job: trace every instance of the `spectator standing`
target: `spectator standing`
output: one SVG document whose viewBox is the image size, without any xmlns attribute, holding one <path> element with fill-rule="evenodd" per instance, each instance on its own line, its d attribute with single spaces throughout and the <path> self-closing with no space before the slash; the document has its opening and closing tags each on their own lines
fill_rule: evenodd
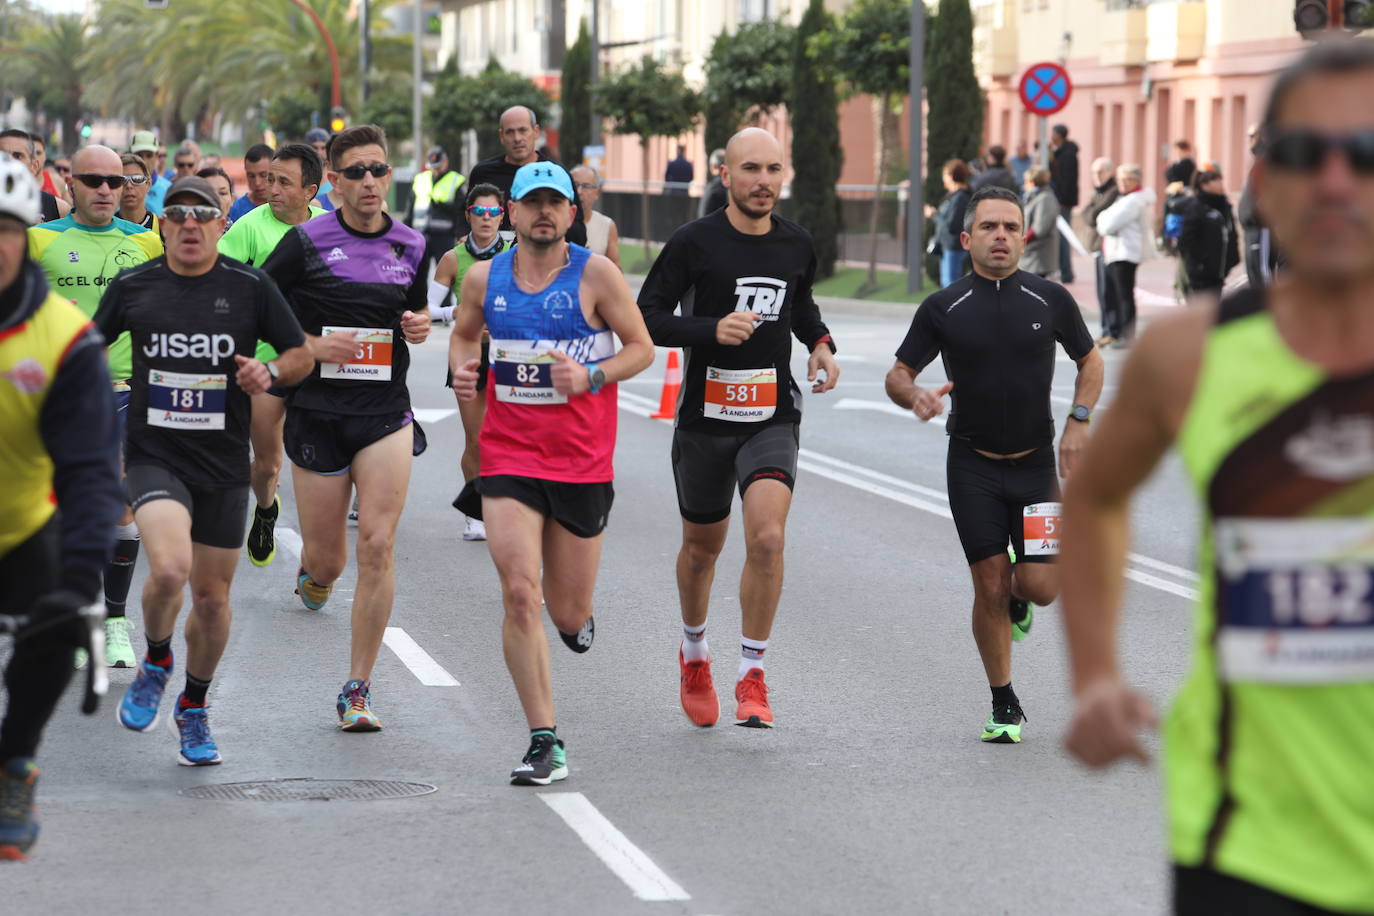
<svg viewBox="0 0 1374 916">
<path fill-rule="evenodd" d="M 1027 143 L 1024 139 L 1017 143 L 1015 154 L 1008 161 L 1013 171 L 1016 183 L 1018 187 L 1023 185 L 1026 172 L 1032 167 L 1034 161 L 1029 153 Z"/>
<path fill-rule="evenodd" d="M 665 172 L 664 181 L 669 187 L 665 187 L 665 193 L 673 195 L 687 195 L 689 191 L 688 187 L 694 179 L 694 168 L 692 162 L 686 158 L 687 146 L 678 143 L 676 158 L 668 162 Z"/>
<path fill-rule="evenodd" d="M 1052 126 L 1050 138 L 1051 155 L 1050 164 L 1052 186 L 1060 207 L 1060 214 L 1071 227 L 1072 211 L 1079 203 L 1079 180 L 1078 145 L 1068 138 L 1068 126 L 1061 123 Z M 1073 283 L 1074 277 L 1071 257 L 1073 248 L 1069 245 L 1062 245 L 1059 252 L 1061 284 Z"/>
<path fill-rule="evenodd" d="M 1105 262 L 1102 250 L 1102 239 L 1096 228 L 1097 217 L 1117 200 L 1119 193 L 1115 178 L 1115 164 L 1107 157 L 1099 157 L 1092 162 L 1091 169 L 1094 191 L 1092 198 L 1082 211 L 1085 247 L 1092 252 L 1095 277 L 1095 287 L 1101 319 L 1101 335 L 1098 340 L 1101 345 L 1110 336 L 1109 331 L 1116 326 L 1110 315 L 1111 300 L 1107 293 L 1107 286 Z"/>
<path fill-rule="evenodd" d="M 718 148 L 712 152 L 709 159 L 710 177 L 701 201 L 698 212 L 698 218 L 703 217 L 726 206 L 728 199 L 728 193 L 723 184 L 720 172 L 725 160 L 725 150 Z"/>
<path fill-rule="evenodd" d="M 952 159 L 946 162 L 942 170 L 942 180 L 948 193 L 937 209 L 927 206 L 927 215 L 933 217 L 935 229 L 935 237 L 941 248 L 940 263 L 940 279 L 942 287 L 948 286 L 962 277 L 968 268 L 968 253 L 964 250 L 960 236 L 963 231 L 965 211 L 972 194 L 969 188 L 970 169 L 966 163 L 959 159 Z"/>
<path fill-rule="evenodd" d="M 1234 213 L 1220 172 L 1207 170 L 1197 172 L 1194 177 L 1194 193 L 1186 199 L 1179 248 L 1186 285 L 1185 291 L 1190 294 L 1220 294 L 1226 276 L 1240 261 Z"/>
<path fill-rule="evenodd" d="M 585 164 L 572 168 L 571 173 L 577 195 L 586 210 L 587 247 L 596 254 L 604 255 L 617 266 L 621 267 L 618 246 L 618 229 L 613 219 L 594 208 L 601 194 L 601 179 L 597 171 L 591 166 Z"/>
<path fill-rule="evenodd" d="M 1006 151 L 1003 146 L 995 145 L 988 148 L 985 168 L 972 178 L 969 183 L 970 190 L 975 193 L 985 187 L 992 186 L 1000 186 L 1019 194 L 1021 189 L 1012 170 L 1006 165 Z"/>
<path fill-rule="evenodd" d="M 1166 185 L 1178 181 L 1191 188 L 1193 184 L 1193 177 L 1197 170 L 1190 141 L 1186 139 L 1179 139 L 1173 144 L 1175 156 L 1174 161 L 1166 168 L 1164 176 Z"/>
<path fill-rule="evenodd" d="M 1269 229 L 1254 205 L 1253 170 L 1247 177 L 1239 203 L 1237 215 L 1243 235 L 1244 247 L 1243 254 L 1248 282 L 1251 287 L 1258 287 L 1271 281 L 1282 257 L 1273 243 Z M 1250 150 L 1255 159 L 1259 159 L 1264 151 L 1258 125 L 1252 124 L 1249 129 Z"/>
<path fill-rule="evenodd" d="M 1155 254 L 1151 211 L 1156 198 L 1153 191 L 1142 186 L 1142 171 L 1140 165 L 1128 163 L 1117 168 L 1116 180 L 1120 197 L 1096 217 L 1096 229 L 1103 238 L 1103 250 L 1114 326 L 1108 330 L 1101 345 L 1128 346 L 1136 331 L 1136 308 L 1134 296 L 1135 277 L 1138 265 Z"/>
<path fill-rule="evenodd" d="M 1058 213 L 1058 202 L 1049 186 L 1050 178 L 1048 169 L 1034 168 L 1027 172 L 1025 182 L 1026 200 L 1025 209 L 1025 246 L 1019 265 L 1021 269 L 1046 279 L 1058 270 L 1058 252 L 1060 241 L 1057 227 Z"/>
</svg>

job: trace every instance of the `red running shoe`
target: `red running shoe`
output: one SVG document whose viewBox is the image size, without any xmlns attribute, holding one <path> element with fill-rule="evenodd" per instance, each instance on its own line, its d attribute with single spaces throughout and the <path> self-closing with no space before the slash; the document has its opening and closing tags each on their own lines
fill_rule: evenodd
<svg viewBox="0 0 1374 916">
<path fill-rule="evenodd" d="M 773 716 L 768 702 L 764 671 L 759 668 L 752 668 L 736 685 L 735 693 L 737 701 L 736 724 L 741 726 L 755 728 L 773 728 Z"/>
<path fill-rule="evenodd" d="M 702 727 L 711 727 L 718 721 L 720 710 L 719 701 L 713 684 L 709 659 L 686 662 L 680 649 L 679 653 L 680 671 L 680 698 L 682 709 L 693 724 Z"/>
</svg>

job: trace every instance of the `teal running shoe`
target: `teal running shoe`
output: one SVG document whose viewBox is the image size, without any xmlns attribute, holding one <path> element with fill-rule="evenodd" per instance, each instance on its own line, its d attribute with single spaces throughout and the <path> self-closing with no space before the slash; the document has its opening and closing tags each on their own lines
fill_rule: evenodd
<svg viewBox="0 0 1374 916">
<path fill-rule="evenodd" d="M 516 785 L 532 785 L 545 786 L 557 781 L 565 779 L 568 775 L 564 743 L 551 732 L 537 732 L 531 736 L 529 749 L 522 760 L 522 764 L 511 772 L 511 784 Z"/>
<path fill-rule="evenodd" d="M 166 668 L 151 663 L 145 659 L 138 664 L 138 672 L 128 688 L 117 710 L 117 718 L 124 727 L 141 732 L 148 732 L 154 729 L 158 722 L 158 708 L 171 671 L 171 664 Z"/>
<path fill-rule="evenodd" d="M 307 609 L 319 611 L 325 605 L 332 591 L 332 585 L 320 585 L 314 582 L 302 567 L 298 567 L 296 592 Z"/>
<path fill-rule="evenodd" d="M 340 720 L 340 729 L 348 731 L 377 731 L 382 727 L 379 719 L 370 707 L 370 693 L 368 687 L 363 681 L 354 679 L 346 683 L 338 697 L 336 707 Z"/>
</svg>

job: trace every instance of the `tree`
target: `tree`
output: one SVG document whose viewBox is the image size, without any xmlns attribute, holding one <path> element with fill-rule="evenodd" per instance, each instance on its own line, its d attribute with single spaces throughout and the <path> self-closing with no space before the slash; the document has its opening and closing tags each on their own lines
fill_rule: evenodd
<svg viewBox="0 0 1374 916">
<path fill-rule="evenodd" d="M 583 149 L 590 141 L 591 98 L 590 83 L 591 58 L 590 39 L 585 20 L 582 20 L 576 42 L 567 50 L 563 67 L 561 85 L 561 117 L 559 139 L 559 157 L 564 164 L 571 167 L 583 161 Z"/>
<path fill-rule="evenodd" d="M 461 75 L 453 61 L 436 79 L 435 93 L 427 105 L 427 117 L 436 142 L 451 152 L 461 148 L 463 134 L 469 130 L 475 131 L 478 139 L 478 159 L 489 158 L 503 151 L 499 141 L 499 123 L 501 113 L 510 107 L 520 105 L 530 108 L 542 124 L 551 107 L 549 96 L 525 77 L 504 70 L 493 56 L 479 76 Z"/>
<path fill-rule="evenodd" d="M 24 97 L 31 110 L 41 108 L 49 119 L 57 118 L 62 127 L 62 145 L 65 152 L 72 152 L 80 144 L 76 125 L 83 115 L 82 90 L 87 74 L 75 61 L 88 45 L 89 39 L 78 14 L 58 14 L 24 18 L 19 21 L 20 28 L 14 45 L 5 47 L 6 81 L 16 93 Z M 51 120 L 45 130 L 51 134 Z"/>
<path fill-rule="evenodd" d="M 376 124 L 384 130 L 392 146 L 396 145 L 398 139 L 408 137 L 412 131 L 413 103 L 410 81 L 394 80 L 389 82 L 384 89 L 373 91 L 359 113 L 357 123 Z"/>
<path fill-rule="evenodd" d="M 306 131 L 312 127 L 312 116 L 318 112 L 318 101 L 313 93 L 306 90 L 297 89 L 292 91 L 276 95 L 267 107 L 266 116 L 272 128 L 284 142 L 292 139 L 303 138 Z"/>
<path fill-rule="evenodd" d="M 681 73 L 665 71 L 653 57 L 645 55 L 637 67 L 630 67 L 598 89 L 596 102 L 602 112 L 613 121 L 612 132 L 619 135 L 637 135 L 641 146 L 643 175 L 643 190 L 641 202 L 641 231 L 646 265 L 650 260 L 649 219 L 649 142 L 654 137 L 676 137 L 690 130 L 699 116 L 701 108 L 699 95 L 687 87 Z"/>
<path fill-rule="evenodd" d="M 806 104 L 795 106 L 792 112 L 792 159 L 794 171 L 792 190 L 795 219 L 812 234 L 818 263 L 817 276 L 822 279 L 832 276 L 838 255 L 838 236 L 841 229 L 840 203 L 836 190 L 843 162 L 838 123 L 838 101 L 832 74 L 834 62 L 821 58 L 821 49 L 813 49 L 811 36 L 834 29 L 834 18 L 825 10 L 823 0 L 811 0 L 796 31 L 792 54 L 791 99 L 806 99 Z"/>
<path fill-rule="evenodd" d="M 936 18 L 928 30 L 929 39 L 926 59 L 927 123 L 927 172 L 924 191 L 926 201 L 940 200 L 946 194 L 941 181 L 941 166 L 952 157 L 970 161 L 977 156 L 983 132 L 984 103 L 974 70 L 972 49 L 973 19 L 968 0 L 941 0 Z"/>
<path fill-rule="evenodd" d="M 788 102 L 791 85 L 791 61 L 796 29 L 775 19 L 740 24 L 735 32 L 722 31 L 714 41 L 705 63 L 706 84 L 702 100 L 706 116 L 706 152 L 723 147 L 746 120 L 755 123 L 774 108 Z"/>
<path fill-rule="evenodd" d="M 881 186 L 888 174 L 888 132 L 884 129 L 893 114 L 895 102 L 900 100 L 908 90 L 911 3 L 907 0 L 858 0 L 847 12 L 832 38 L 825 38 L 825 33 L 818 34 L 816 43 L 822 50 L 828 48 L 850 93 L 869 93 L 875 100 L 875 129 L 877 153 L 875 184 L 880 187 L 875 193 L 870 221 L 870 261 L 867 281 L 858 293 L 864 296 L 877 288 L 876 270 L 878 225 L 882 201 Z"/>
</svg>

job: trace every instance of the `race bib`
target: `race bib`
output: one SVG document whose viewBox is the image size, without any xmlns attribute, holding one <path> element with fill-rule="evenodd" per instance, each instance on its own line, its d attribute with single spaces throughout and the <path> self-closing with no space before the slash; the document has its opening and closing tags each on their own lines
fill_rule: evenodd
<svg viewBox="0 0 1374 916">
<path fill-rule="evenodd" d="M 147 425 L 177 429 L 224 430 L 225 424 L 226 386 L 227 376 L 223 374 L 209 374 L 177 373 L 151 369 L 149 375 Z"/>
<path fill-rule="evenodd" d="M 1217 568 L 1218 664 L 1222 679 L 1233 682 L 1324 684 L 1374 681 L 1374 520 L 1356 518 L 1319 519 L 1220 519 L 1214 529 Z"/>
<path fill-rule="evenodd" d="M 504 402 L 538 405 L 567 404 L 568 398 L 553 387 L 552 369 L 556 361 L 548 352 L 510 347 L 493 343 L 490 352 L 490 366 L 497 399 Z"/>
<path fill-rule="evenodd" d="M 758 422 L 771 418 L 776 412 L 778 386 L 776 368 L 758 369 L 723 369 L 707 366 L 704 395 L 704 417 L 736 422 Z"/>
<path fill-rule="evenodd" d="M 1062 528 L 1062 504 L 1057 502 L 1045 502 L 1025 506 L 1023 510 L 1023 556 L 1057 556 L 1059 552 L 1059 540 Z"/>
<path fill-rule="evenodd" d="M 345 363 L 320 363 L 320 378 L 386 382 L 392 379 L 392 359 L 394 335 L 391 329 L 339 327 L 324 326 L 320 336 L 328 336 L 334 333 L 355 332 L 357 348 L 353 359 Z"/>
</svg>

